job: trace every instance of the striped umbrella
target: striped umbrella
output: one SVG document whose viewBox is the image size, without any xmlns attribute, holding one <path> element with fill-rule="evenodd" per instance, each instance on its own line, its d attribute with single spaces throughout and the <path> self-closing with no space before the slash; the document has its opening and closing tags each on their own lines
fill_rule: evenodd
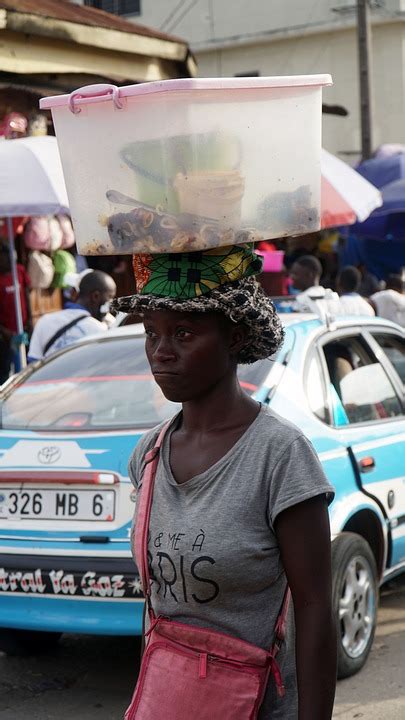
<svg viewBox="0 0 405 720">
<path fill-rule="evenodd" d="M 350 225 L 356 222 L 364 222 L 374 210 L 382 205 L 382 197 L 378 189 L 347 164 L 335 156 L 323 149 L 321 155 L 321 172 L 322 176 L 321 187 L 321 227 L 325 228 L 343 225 Z"/>
</svg>

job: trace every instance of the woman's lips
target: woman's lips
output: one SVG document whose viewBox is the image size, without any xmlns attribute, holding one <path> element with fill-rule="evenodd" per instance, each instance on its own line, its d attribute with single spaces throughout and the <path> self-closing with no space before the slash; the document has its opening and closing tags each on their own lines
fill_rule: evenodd
<svg viewBox="0 0 405 720">
<path fill-rule="evenodd" d="M 153 374 L 155 378 L 168 378 L 177 377 L 180 375 L 177 373 L 165 371 L 153 371 Z"/>
</svg>

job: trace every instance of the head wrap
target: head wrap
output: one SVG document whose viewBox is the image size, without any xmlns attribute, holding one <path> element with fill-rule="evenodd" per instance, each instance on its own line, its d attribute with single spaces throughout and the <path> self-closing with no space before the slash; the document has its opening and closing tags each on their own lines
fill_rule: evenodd
<svg viewBox="0 0 405 720">
<path fill-rule="evenodd" d="M 185 299 L 200 297 L 225 284 L 248 277 L 261 271 L 262 267 L 262 258 L 254 252 L 253 243 L 238 246 L 222 247 L 199 252 L 192 252 L 149 255 L 133 255 L 133 266 L 137 292 L 144 296 L 150 294 L 166 297 Z"/>
<path fill-rule="evenodd" d="M 262 260 L 253 252 L 253 246 L 243 245 L 200 252 L 158 255 L 134 255 L 134 266 L 137 294 L 117 299 L 111 304 L 114 310 L 141 315 L 145 310 L 169 310 L 181 312 L 220 312 L 234 322 L 244 324 L 248 329 L 247 343 L 238 356 L 239 363 L 250 363 L 269 357 L 279 348 L 285 334 L 273 304 L 253 275 L 261 270 Z"/>
</svg>

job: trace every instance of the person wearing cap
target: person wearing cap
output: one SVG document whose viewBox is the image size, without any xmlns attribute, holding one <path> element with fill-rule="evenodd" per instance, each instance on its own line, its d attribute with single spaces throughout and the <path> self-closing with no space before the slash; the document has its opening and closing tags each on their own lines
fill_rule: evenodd
<svg viewBox="0 0 405 720">
<path fill-rule="evenodd" d="M 64 289 L 64 308 L 72 307 L 75 303 L 79 294 L 79 289 L 81 281 L 86 275 L 93 272 L 92 268 L 87 268 L 81 272 L 71 273 L 69 272 L 65 274 L 64 279 L 65 288 Z M 110 312 L 109 307 L 105 307 L 106 312 L 103 311 L 101 321 L 101 322 L 107 330 L 114 325 L 116 321 L 115 316 Z"/>
<path fill-rule="evenodd" d="M 114 280 L 107 274 L 101 271 L 84 272 L 80 282 L 77 295 L 74 300 L 67 301 L 63 310 L 47 314 L 41 317 L 36 324 L 31 338 L 28 355 L 29 362 L 41 359 L 51 353 L 61 349 L 81 339 L 85 336 L 105 332 L 107 328 L 102 322 L 104 316 L 108 313 L 110 304 L 116 293 L 116 286 Z"/>
<path fill-rule="evenodd" d="M 156 474 L 149 532 L 149 553 L 153 612 L 181 622 L 211 628 L 269 649 L 287 582 L 292 592 L 294 610 L 289 619 L 286 638 L 277 657 L 286 691 L 285 698 L 278 697 L 271 677 L 259 714 L 260 720 L 328 720 L 332 715 L 336 670 L 336 646 L 332 616 L 330 538 L 328 505 L 334 494 L 309 441 L 298 428 L 246 394 L 237 380 L 237 363 L 251 363 L 275 355 L 283 342 L 283 329 L 271 301 L 253 276 L 261 271 L 261 262 L 250 245 L 167 255 L 133 256 L 137 294 L 114 301 L 114 309 L 142 315 L 146 334 L 146 353 L 154 377 L 167 399 L 181 404 L 181 410 L 172 418 L 165 435 Z M 135 489 L 139 491 L 146 453 L 154 446 L 162 425 L 143 435 L 129 460 L 129 474 Z"/>
</svg>

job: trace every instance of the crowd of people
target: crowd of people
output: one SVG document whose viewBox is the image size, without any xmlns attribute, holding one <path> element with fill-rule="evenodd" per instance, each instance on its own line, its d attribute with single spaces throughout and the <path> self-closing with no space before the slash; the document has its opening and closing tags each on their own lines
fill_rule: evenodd
<svg viewBox="0 0 405 720">
<path fill-rule="evenodd" d="M 302 311 L 319 312 L 319 302 L 332 316 L 353 315 L 372 316 L 376 315 L 405 327 L 405 282 L 400 274 L 389 274 L 383 283 L 374 286 L 377 290 L 368 296 L 361 295 L 362 274 L 359 269 L 353 266 L 346 266 L 339 271 L 336 280 L 336 291 L 321 284 L 322 266 L 317 257 L 310 255 L 304 255 L 296 260 L 293 264 L 290 272 L 291 288 L 293 292 L 298 292 L 295 301 L 297 308 Z"/>
<path fill-rule="evenodd" d="M 324 269 L 319 259 L 314 254 L 300 255 L 292 263 L 287 273 L 287 291 L 294 296 L 294 310 L 319 313 L 325 311 L 334 316 L 350 315 L 379 316 L 405 327 L 405 283 L 401 274 L 389 274 L 384 283 L 363 270 L 352 266 L 341 267 L 336 276 L 333 289 L 323 281 Z M 45 314 L 33 326 L 30 305 L 30 278 L 25 267 L 18 262 L 17 267 L 22 317 L 25 335 L 24 342 L 29 342 L 28 361 L 38 360 L 87 335 L 106 331 L 114 318 L 109 312 L 109 304 L 117 292 L 116 283 L 109 274 L 101 270 L 86 269 L 81 273 L 66 273 L 64 285 L 67 289 L 63 294 L 63 309 Z M 11 371 L 20 370 L 17 344 L 22 340 L 18 335 L 14 299 L 14 286 L 11 270 L 8 244 L 4 239 L 0 244 L 0 384 L 6 381 Z M 285 306 L 282 302 L 278 309 L 282 311 Z"/>
<path fill-rule="evenodd" d="M 8 248 L 3 242 L 0 246 L 0 384 L 4 383 L 12 372 L 17 372 L 20 368 L 18 346 L 21 341 L 28 345 L 28 362 L 42 359 L 46 356 L 88 335 L 105 332 L 114 321 L 114 317 L 109 311 L 110 303 L 116 294 L 116 283 L 110 275 L 100 270 L 86 270 L 81 273 L 72 273 L 67 276 L 66 291 L 63 298 L 63 309 L 42 315 L 33 327 L 29 293 L 30 279 L 24 267 L 18 263 L 17 268 L 22 319 L 24 330 L 24 338 L 18 336 L 14 288 Z"/>
</svg>

